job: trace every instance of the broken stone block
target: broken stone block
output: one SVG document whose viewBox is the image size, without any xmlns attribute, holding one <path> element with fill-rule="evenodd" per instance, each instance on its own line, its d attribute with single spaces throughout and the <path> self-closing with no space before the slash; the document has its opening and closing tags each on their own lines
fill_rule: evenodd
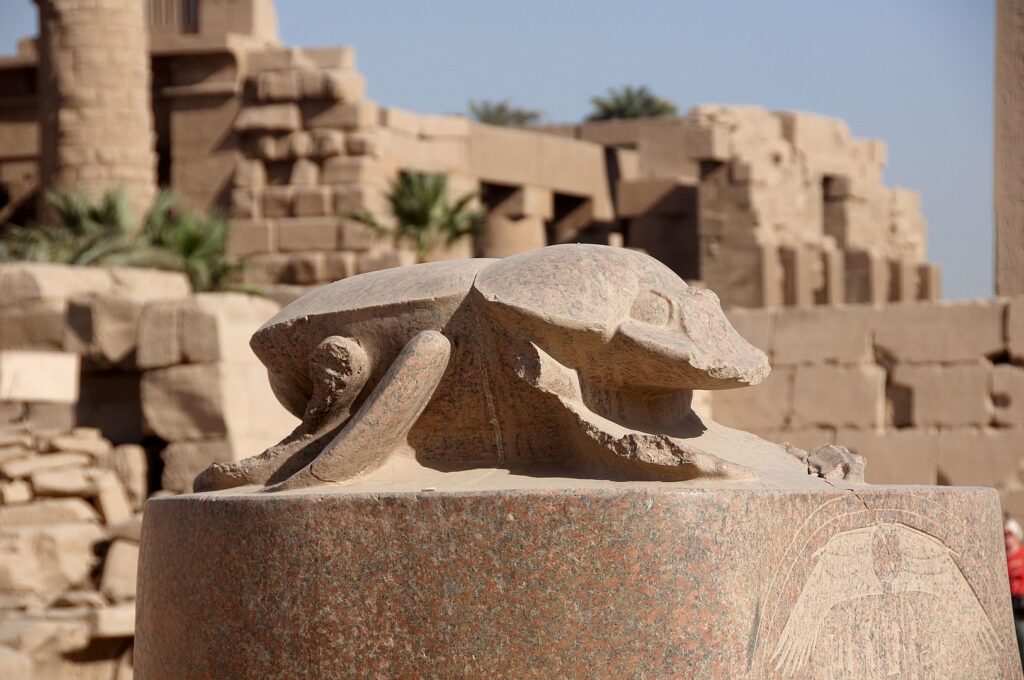
<svg viewBox="0 0 1024 680">
<path fill-rule="evenodd" d="M 13 263 L 0 266 L 0 306 L 6 307 L 51 301 L 64 301 L 76 294 L 110 290 L 113 284 L 111 273 L 109 269 L 44 263 Z"/>
<path fill-rule="evenodd" d="M 377 107 L 375 103 L 366 99 L 353 102 L 341 101 L 325 105 L 320 102 L 303 102 L 304 116 L 307 128 L 340 128 L 346 130 L 360 130 L 372 128 L 377 124 Z"/>
<path fill-rule="evenodd" d="M 8 647 L 35 658 L 43 658 L 81 650 L 87 646 L 90 638 L 88 625 L 82 620 L 55 620 L 29 614 L 18 614 L 0 624 L 0 648 Z"/>
<path fill-rule="evenodd" d="M 263 297 L 238 293 L 201 293 L 193 297 L 193 303 L 184 316 L 181 329 L 184 359 L 190 363 L 256 361 L 248 344 L 248 339 L 264 322 L 275 314 L 279 307 L 276 303 Z"/>
<path fill-rule="evenodd" d="M 291 103 L 273 104 L 246 107 L 241 110 L 234 124 L 234 130 L 241 132 L 288 132 L 300 129 L 302 125 L 302 116 L 298 106 Z"/>
<path fill-rule="evenodd" d="M 385 180 L 382 167 L 376 159 L 364 156 L 337 156 L 326 159 L 323 167 L 322 182 L 327 185 L 344 184 L 359 184 L 382 185 Z"/>
<path fill-rule="evenodd" d="M 0 401 L 11 402 L 39 402 L 63 404 L 74 404 L 79 398 L 79 358 L 76 354 L 65 352 L 18 350 L 1 350 L 0 355 Z"/>
<path fill-rule="evenodd" d="M 139 319 L 138 336 L 138 345 L 136 357 L 136 365 L 142 369 L 158 368 L 177 364 L 182 362 L 179 328 L 180 319 L 184 309 L 191 305 L 191 299 L 165 300 L 148 303 L 143 309 Z"/>
<path fill-rule="evenodd" d="M 346 139 L 346 149 L 348 153 L 353 156 L 378 156 L 381 150 L 380 138 L 379 135 L 372 132 L 359 132 L 349 134 Z"/>
<path fill-rule="evenodd" d="M 138 543 L 119 539 L 113 541 L 107 553 L 103 568 L 103 572 L 100 584 L 100 590 L 110 601 L 116 603 L 135 599 L 139 549 Z"/>
<path fill-rule="evenodd" d="M 315 94 L 307 95 L 347 102 L 355 102 L 365 97 L 365 77 L 359 72 L 352 70 L 332 70 L 323 73 L 319 82 L 310 82 L 308 91 Z"/>
<path fill-rule="evenodd" d="M 319 183 L 320 175 L 320 168 L 318 163 L 307 158 L 300 158 L 293 163 L 289 180 L 289 184 L 296 187 L 302 187 L 315 186 Z"/>
<path fill-rule="evenodd" d="M 266 185 L 267 181 L 266 166 L 261 160 L 255 159 L 239 159 L 236 163 L 233 178 L 233 185 L 237 187 L 255 190 L 263 189 Z"/>
<path fill-rule="evenodd" d="M 96 491 L 96 485 L 90 469 L 85 467 L 76 467 L 41 471 L 32 474 L 30 478 L 33 491 L 38 496 L 76 496 L 87 498 L 94 496 Z"/>
<path fill-rule="evenodd" d="M 23 480 L 14 480 L 10 481 L 0 482 L 0 504 L 6 505 L 10 505 L 26 503 L 33 499 L 32 487 L 29 483 Z"/>
<path fill-rule="evenodd" d="M 99 516 L 95 509 L 87 502 L 77 498 L 39 500 L 30 504 L 0 507 L 0 527 L 11 527 L 68 523 L 99 522 Z"/>
<path fill-rule="evenodd" d="M 47 454 L 9 460 L 0 462 L 0 473 L 9 479 L 22 479 L 43 471 L 72 467 L 84 467 L 90 465 L 93 461 L 92 456 L 82 453 L 52 453 Z"/>
<path fill-rule="evenodd" d="M 135 604 L 122 604 L 92 611 L 90 617 L 90 634 L 92 638 L 126 638 L 134 636 L 135 624 Z"/>
<path fill-rule="evenodd" d="M 863 457 L 849 451 L 845 446 L 826 444 L 811 451 L 806 458 L 809 473 L 814 474 L 828 481 L 843 481 L 857 483 L 864 483 L 865 461 Z"/>
<path fill-rule="evenodd" d="M 303 95 L 298 71 L 285 71 L 283 72 L 271 72 L 261 73 L 256 76 L 257 88 L 257 98 L 262 101 L 298 101 Z"/>
<path fill-rule="evenodd" d="M 138 543 L 141 541 L 141 535 L 143 514 L 139 512 L 128 519 L 122 522 L 111 525 L 108 528 L 112 537 L 116 539 L 121 539 Z"/>
<path fill-rule="evenodd" d="M 62 300 L 25 303 L 25 308 L 0 306 L 0 349 L 59 350 L 63 348 L 66 303 Z"/>
<path fill-rule="evenodd" d="M 98 461 L 106 460 L 112 449 L 111 442 L 102 437 L 98 429 L 82 427 L 69 434 L 57 435 L 49 439 L 49 448 L 53 451 L 63 452 L 84 453 L 88 454 Z"/>
<path fill-rule="evenodd" d="M 38 403 L 29 403 L 22 422 L 36 430 L 68 430 L 78 422 L 78 410 L 74 404 Z"/>
<path fill-rule="evenodd" d="M 308 186 L 296 187 L 294 205 L 294 214 L 299 217 L 312 216 L 325 216 L 331 214 L 333 207 L 333 196 L 331 191 L 328 187 Z M 281 232 L 286 231 L 287 226 L 278 221 L 278 227 Z"/>
<path fill-rule="evenodd" d="M 125 444 L 115 448 L 109 458 L 109 464 L 126 490 L 133 509 L 141 508 L 148 495 L 148 459 L 145 451 L 141 446 L 133 444 Z"/>
<path fill-rule="evenodd" d="M 297 131 L 291 133 L 284 138 L 283 142 L 287 148 L 287 156 L 294 159 L 303 159 L 308 157 L 312 154 L 313 148 L 313 140 L 311 134 L 305 131 Z"/>
<path fill-rule="evenodd" d="M 127 360 L 136 347 L 139 318 L 145 303 L 138 299 L 120 295 L 102 294 L 74 297 L 69 301 L 67 330 L 64 345 L 65 350 L 80 354 L 105 366 L 115 366 Z"/>
<path fill-rule="evenodd" d="M 15 679 L 18 678 L 30 678 L 32 674 L 32 662 L 27 656 L 8 647 L 0 645 L 0 677 Z"/>
<path fill-rule="evenodd" d="M 84 585 L 97 564 L 96 544 L 106 539 L 106 530 L 94 523 L 73 522 L 69 523 L 49 523 L 15 527 L 0 524 L 0 581 L 0 587 L 3 591 L 47 602 L 66 590 Z"/>
<path fill-rule="evenodd" d="M 132 505 L 123 486 L 113 473 L 105 470 L 106 474 L 96 477 L 96 504 L 106 524 L 116 524 L 130 519 L 133 511 Z"/>
</svg>

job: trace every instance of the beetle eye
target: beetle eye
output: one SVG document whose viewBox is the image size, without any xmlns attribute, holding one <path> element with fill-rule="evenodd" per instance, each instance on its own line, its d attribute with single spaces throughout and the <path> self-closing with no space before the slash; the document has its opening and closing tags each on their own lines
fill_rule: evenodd
<svg viewBox="0 0 1024 680">
<path fill-rule="evenodd" d="M 672 306 L 668 299 L 652 291 L 646 291 L 638 296 L 634 301 L 630 311 L 630 317 L 634 320 L 644 323 L 657 326 L 666 326 L 672 318 Z"/>
</svg>

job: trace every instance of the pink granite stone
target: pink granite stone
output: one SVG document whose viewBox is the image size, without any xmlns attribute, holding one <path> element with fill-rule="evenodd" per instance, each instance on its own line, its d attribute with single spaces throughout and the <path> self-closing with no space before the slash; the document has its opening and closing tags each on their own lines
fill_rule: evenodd
<svg viewBox="0 0 1024 680">
<path fill-rule="evenodd" d="M 137 678 L 887 678 L 1021 678 L 1002 549 L 998 499 L 995 491 L 975 488 L 873 487 L 842 489 L 688 488 L 678 484 L 584 483 L 576 489 L 553 482 L 547 488 L 425 492 L 327 488 L 283 493 L 223 492 L 156 499 L 148 503 L 143 534 L 135 659 Z"/>
</svg>

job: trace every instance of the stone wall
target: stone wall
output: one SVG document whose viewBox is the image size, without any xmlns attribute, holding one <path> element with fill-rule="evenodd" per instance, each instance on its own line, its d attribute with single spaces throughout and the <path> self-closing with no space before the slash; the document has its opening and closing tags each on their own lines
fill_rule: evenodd
<svg viewBox="0 0 1024 680">
<path fill-rule="evenodd" d="M 712 393 L 712 416 L 721 423 L 755 432 L 768 439 L 809 449 L 830 441 L 844 445 L 867 458 L 867 480 L 876 483 L 976 485 L 997 487 L 1006 512 L 1024 518 L 1024 481 L 1019 468 L 1024 454 L 1024 297 L 981 301 L 903 304 L 878 307 L 865 305 L 773 310 L 731 310 L 728 315 L 742 335 L 768 353 L 774 370 L 762 386 Z"/>
</svg>

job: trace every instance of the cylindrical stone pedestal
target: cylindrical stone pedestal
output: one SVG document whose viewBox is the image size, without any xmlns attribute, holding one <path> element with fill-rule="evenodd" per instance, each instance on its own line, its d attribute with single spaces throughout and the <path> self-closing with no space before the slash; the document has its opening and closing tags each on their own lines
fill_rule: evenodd
<svg viewBox="0 0 1024 680">
<path fill-rule="evenodd" d="M 1020 678 L 995 491 L 966 488 L 865 487 L 852 491 L 705 490 L 637 484 L 593 488 L 465 492 L 351 492 L 319 488 L 301 493 L 214 493 L 150 500 L 143 530 L 135 662 L 138 678 L 777 678 Z"/>
<path fill-rule="evenodd" d="M 141 0 L 36 0 L 40 18 L 39 61 L 39 84 L 41 123 L 41 172 L 43 185 L 47 190 L 82 191 L 96 199 L 109 189 L 124 188 L 137 215 L 148 209 L 156 189 L 156 162 L 150 86 L 151 72 L 145 2 Z"/>
</svg>

